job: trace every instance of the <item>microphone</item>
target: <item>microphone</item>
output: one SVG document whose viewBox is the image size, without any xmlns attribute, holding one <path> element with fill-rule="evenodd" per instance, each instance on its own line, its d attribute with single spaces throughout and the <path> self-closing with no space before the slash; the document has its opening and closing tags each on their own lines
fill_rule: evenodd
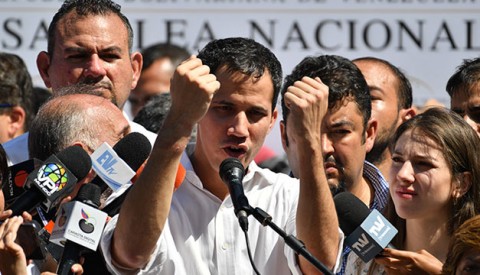
<svg viewBox="0 0 480 275">
<path fill-rule="evenodd" d="M 71 193 L 74 188 L 77 181 L 86 177 L 91 168 L 91 160 L 88 154 L 79 146 L 70 146 L 57 154 L 51 156 L 45 161 L 43 165 L 29 174 L 25 183 L 26 191 L 8 207 L 13 211 L 12 216 L 20 215 L 24 211 L 29 212 L 41 203 L 45 206 L 47 212 L 56 205 L 66 196 Z"/>
<path fill-rule="evenodd" d="M 54 229 L 50 238 L 50 241 L 61 245 L 64 244 L 64 248 L 62 256 L 57 269 L 57 274 L 72 274 L 71 269 L 72 265 L 79 262 L 81 255 L 89 249 L 94 251 L 97 249 L 107 218 L 107 214 L 99 210 L 101 191 L 97 185 L 91 184 L 85 184 L 80 189 L 75 201 L 70 202 L 62 205 L 61 211 L 56 220 Z"/>
<path fill-rule="evenodd" d="M 394 248 L 389 243 L 399 231 L 377 210 L 370 211 L 364 203 L 354 195 L 349 192 L 343 192 L 336 195 L 334 198 L 335 207 L 337 212 L 340 227 L 346 236 L 345 243 L 365 262 L 369 262 L 387 246 Z"/>
<path fill-rule="evenodd" d="M 127 195 L 130 190 L 131 190 L 132 186 L 130 186 L 119 196 L 107 204 L 102 210 L 108 214 L 108 216 L 112 217 L 119 213 L 121 206 Z M 182 164 L 180 163 L 178 167 L 174 185 L 174 190 L 175 190 L 180 186 L 184 179 L 186 175 L 186 171 Z M 139 172 L 137 172 L 137 176 L 144 170 L 142 169 L 141 168 Z"/>
<path fill-rule="evenodd" d="M 34 158 L 13 165 L 8 168 L 7 180 L 6 184 L 2 188 L 4 195 L 5 204 L 8 205 L 15 201 L 19 196 L 25 192 L 24 185 L 26 181 L 27 177 L 32 171 L 40 166 L 43 162 L 38 159 Z"/>
<path fill-rule="evenodd" d="M 150 154 L 152 147 L 148 139 L 143 134 L 136 132 L 131 132 L 115 144 L 113 147 L 114 154 L 111 152 L 103 150 L 102 153 L 98 152 L 99 156 L 98 157 L 92 156 L 94 168 L 98 175 L 90 182 L 101 187 L 102 194 L 109 186 L 114 190 L 118 189 L 123 184 L 118 182 L 127 183 L 133 176 L 127 179 L 128 176 L 119 175 L 118 177 L 113 178 L 108 175 L 116 175 L 111 172 L 120 173 L 126 165 L 134 171 L 138 171 Z M 118 169 L 114 169 L 116 164 L 119 165 Z M 97 153 L 98 148 L 94 153 Z"/>
<path fill-rule="evenodd" d="M 247 231 L 248 229 L 248 221 L 247 217 L 251 212 L 251 207 L 246 196 L 245 197 L 242 183 L 245 171 L 242 163 L 238 159 L 234 158 L 228 158 L 221 162 L 219 172 L 220 176 L 224 183 L 227 184 L 231 198 L 234 208 L 235 213 L 239 221 L 242 230 Z"/>
</svg>

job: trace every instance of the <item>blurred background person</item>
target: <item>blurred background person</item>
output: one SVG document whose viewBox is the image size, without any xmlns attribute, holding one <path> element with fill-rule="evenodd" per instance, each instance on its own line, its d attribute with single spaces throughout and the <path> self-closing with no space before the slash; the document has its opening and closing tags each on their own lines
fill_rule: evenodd
<svg viewBox="0 0 480 275">
<path fill-rule="evenodd" d="M 173 44 L 161 43 L 154 44 L 146 48 L 141 52 L 143 56 L 143 64 L 139 80 L 135 89 L 133 89 L 127 102 L 124 109 L 129 117 L 132 119 L 136 116 L 141 108 L 155 95 L 162 93 L 168 93 L 170 90 L 170 80 L 176 67 L 190 56 L 190 53 L 184 48 Z"/>
<path fill-rule="evenodd" d="M 448 275 L 454 274 L 455 275 L 480 274 L 480 216 L 478 215 L 464 222 L 454 233 L 450 243 L 449 249 L 445 263 L 443 267 L 443 274 Z"/>
<path fill-rule="evenodd" d="M 464 60 L 462 64 L 458 66 L 455 72 L 447 82 L 446 89 L 450 97 L 450 109 L 462 116 L 467 123 L 480 135 L 480 58 L 468 59 Z"/>
<path fill-rule="evenodd" d="M 373 57 L 362 57 L 353 60 L 353 62 L 361 71 L 366 81 L 370 91 L 372 112 L 371 117 L 377 120 L 378 124 L 377 133 L 372 149 L 367 153 L 366 160 L 372 163 L 380 170 L 387 181 L 389 181 L 390 169 L 392 163 L 390 151 L 388 147 L 398 126 L 415 115 L 415 111 L 412 107 L 412 89 L 410 81 L 407 78 L 396 66 L 385 60 Z"/>
<path fill-rule="evenodd" d="M 32 79 L 23 60 L 18 56 L 14 54 L 4 53 L 0 53 L 0 143 L 4 143 L 23 134 L 28 130 L 35 115 L 34 107 Z"/>
</svg>

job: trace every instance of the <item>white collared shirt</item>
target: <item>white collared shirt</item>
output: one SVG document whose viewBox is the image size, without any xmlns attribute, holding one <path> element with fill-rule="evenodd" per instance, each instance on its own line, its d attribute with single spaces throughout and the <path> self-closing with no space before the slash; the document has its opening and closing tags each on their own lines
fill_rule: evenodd
<svg viewBox="0 0 480 275">
<path fill-rule="evenodd" d="M 172 199 L 171 209 L 164 229 L 158 241 L 157 246 L 149 262 L 142 270 L 138 270 L 137 274 L 224 274 L 235 275 L 254 274 L 247 252 L 246 240 L 234 212 L 232 202 L 229 195 L 222 201 L 204 188 L 194 171 L 189 160 L 185 153 L 182 157 L 182 163 L 187 171 L 186 177 L 179 188 L 175 192 Z M 272 221 L 287 233 L 295 235 L 295 222 L 299 188 L 298 180 L 291 178 L 284 174 L 278 174 L 266 169 L 261 169 L 252 161 L 244 178 L 243 184 L 245 193 L 252 207 L 259 207 L 273 217 Z M 263 226 L 250 215 L 248 233 L 250 246 L 255 264 L 261 274 L 301 274 L 293 251 L 273 229 Z M 101 245 L 109 269 L 116 274 L 124 274 L 112 264 L 110 250 L 111 241 L 117 220 L 118 214 L 107 225 L 102 238 Z M 343 244 L 339 243 L 339 252 Z M 148 211 L 147 204 L 144 211 Z"/>
</svg>

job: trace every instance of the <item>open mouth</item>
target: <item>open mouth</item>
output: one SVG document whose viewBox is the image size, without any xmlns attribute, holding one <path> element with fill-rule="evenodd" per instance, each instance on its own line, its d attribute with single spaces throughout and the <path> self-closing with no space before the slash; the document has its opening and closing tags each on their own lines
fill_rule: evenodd
<svg viewBox="0 0 480 275">
<path fill-rule="evenodd" d="M 229 156 L 233 157 L 238 158 L 246 153 L 247 151 L 244 147 L 238 146 L 227 146 L 229 147 L 225 147 L 224 149 Z"/>
</svg>

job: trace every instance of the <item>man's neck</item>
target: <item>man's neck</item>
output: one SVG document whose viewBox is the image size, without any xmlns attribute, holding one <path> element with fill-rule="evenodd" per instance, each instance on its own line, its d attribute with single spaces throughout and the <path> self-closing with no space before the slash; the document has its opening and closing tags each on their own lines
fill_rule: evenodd
<svg viewBox="0 0 480 275">
<path fill-rule="evenodd" d="M 199 178 L 202 184 L 204 189 L 208 190 L 210 192 L 218 198 L 223 201 L 228 194 L 229 194 L 228 187 L 221 179 L 218 173 L 218 171 L 214 171 L 206 162 L 198 161 L 200 158 L 197 159 L 195 153 L 191 155 L 191 162 L 195 172 Z"/>
<path fill-rule="evenodd" d="M 387 182 L 390 182 L 390 171 L 392 163 L 391 155 L 389 150 L 387 148 L 382 155 L 381 160 L 382 161 L 373 163 L 380 171 Z"/>
<path fill-rule="evenodd" d="M 373 187 L 370 183 L 366 178 L 362 177 L 360 181 L 347 187 L 347 190 L 357 197 L 358 198 L 363 202 L 364 202 L 367 207 L 371 207 L 370 206 L 373 201 L 374 196 L 375 192 Z"/>
</svg>

